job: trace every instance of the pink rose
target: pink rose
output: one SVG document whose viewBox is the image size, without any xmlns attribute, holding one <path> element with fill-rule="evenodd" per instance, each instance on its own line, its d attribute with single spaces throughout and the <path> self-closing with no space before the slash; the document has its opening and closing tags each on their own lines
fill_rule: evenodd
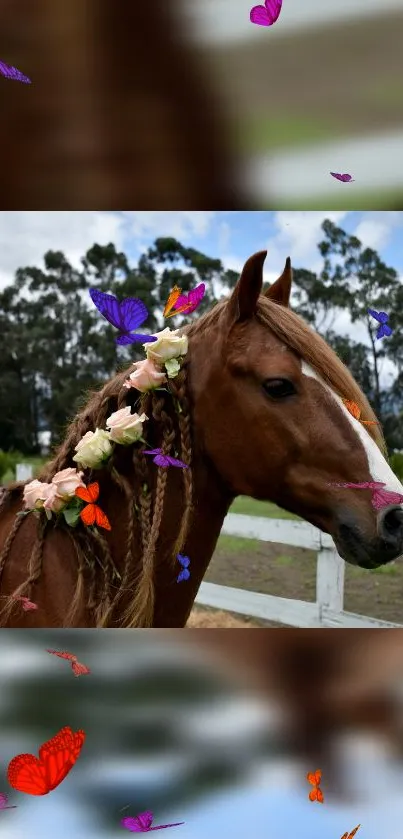
<svg viewBox="0 0 403 839">
<path fill-rule="evenodd" d="M 51 485 L 35 479 L 24 486 L 23 499 L 26 509 L 39 509 L 43 507 L 43 503 L 48 496 Z"/>
<path fill-rule="evenodd" d="M 135 371 L 131 373 L 129 379 L 124 383 L 124 387 L 129 388 L 133 387 L 137 389 L 141 392 L 145 392 L 151 389 L 156 388 L 164 382 L 166 382 L 166 376 L 164 372 L 161 372 L 152 360 L 147 358 L 147 359 L 134 363 Z"/>
<path fill-rule="evenodd" d="M 57 513 L 66 505 L 66 498 L 62 498 L 58 493 L 57 486 L 53 484 L 48 484 L 47 495 L 43 505 L 45 511 L 49 511 Z"/>
<path fill-rule="evenodd" d="M 51 482 L 56 488 L 59 496 L 74 496 L 76 488 L 85 486 L 82 477 L 83 473 L 78 471 L 74 468 L 67 468 L 56 473 Z"/>
</svg>

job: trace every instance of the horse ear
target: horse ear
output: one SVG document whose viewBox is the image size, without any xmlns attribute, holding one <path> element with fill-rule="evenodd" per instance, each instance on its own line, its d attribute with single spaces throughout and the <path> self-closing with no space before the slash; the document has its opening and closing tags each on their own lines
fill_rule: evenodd
<svg viewBox="0 0 403 839">
<path fill-rule="evenodd" d="M 232 321 L 244 321 L 250 319 L 256 311 L 257 302 L 262 290 L 263 280 L 263 265 L 268 251 L 260 251 L 249 258 L 244 265 L 241 275 L 227 304 L 227 313 Z"/>
<path fill-rule="evenodd" d="M 264 295 L 267 298 L 285 307 L 288 307 L 291 293 L 292 273 L 291 262 L 290 257 L 287 257 L 284 270 L 282 274 L 269 288 L 265 290 Z"/>
</svg>

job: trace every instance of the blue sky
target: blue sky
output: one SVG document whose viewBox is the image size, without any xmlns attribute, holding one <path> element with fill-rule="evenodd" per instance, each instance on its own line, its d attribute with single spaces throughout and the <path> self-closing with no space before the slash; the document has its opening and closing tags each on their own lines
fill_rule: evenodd
<svg viewBox="0 0 403 839">
<path fill-rule="evenodd" d="M 28 265 L 43 266 L 43 254 L 49 249 L 62 250 L 73 265 L 80 268 L 80 258 L 94 243 L 103 244 L 114 242 L 117 248 L 126 252 L 132 265 L 136 263 L 140 255 L 160 236 L 173 236 L 183 244 L 197 249 L 212 257 L 221 259 L 225 267 L 240 272 L 246 259 L 257 250 L 268 249 L 264 273 L 265 282 L 272 283 L 283 270 L 285 259 L 289 254 L 294 266 L 318 272 L 323 264 L 317 246 L 322 236 L 321 225 L 327 217 L 348 232 L 357 236 L 364 244 L 377 250 L 385 262 L 396 269 L 403 281 L 403 212 L 287 211 L 266 211 L 256 212 L 172 211 L 76 212 L 72 211 L 52 212 L 19 211 L 10 213 L 0 212 L 0 289 L 12 281 L 17 268 Z M 340 311 L 332 327 L 341 334 L 352 335 L 352 326 L 346 313 Z M 354 327 L 354 338 L 364 342 L 368 340 L 364 326 L 359 324 Z M 392 369 L 389 362 L 385 361 L 381 379 L 386 383 Z"/>
</svg>

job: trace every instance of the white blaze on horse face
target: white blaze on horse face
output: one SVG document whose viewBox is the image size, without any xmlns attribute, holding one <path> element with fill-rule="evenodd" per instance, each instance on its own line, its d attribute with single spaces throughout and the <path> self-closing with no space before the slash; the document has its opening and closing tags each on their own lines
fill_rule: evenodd
<svg viewBox="0 0 403 839">
<path fill-rule="evenodd" d="M 389 466 L 375 442 L 366 430 L 359 420 L 355 419 L 352 414 L 348 411 L 342 400 L 318 375 L 306 362 L 302 362 L 302 374 L 315 379 L 322 385 L 337 403 L 350 423 L 357 435 L 366 453 L 369 470 L 372 480 L 384 483 L 386 490 L 392 491 L 403 495 L 403 487 Z"/>
</svg>

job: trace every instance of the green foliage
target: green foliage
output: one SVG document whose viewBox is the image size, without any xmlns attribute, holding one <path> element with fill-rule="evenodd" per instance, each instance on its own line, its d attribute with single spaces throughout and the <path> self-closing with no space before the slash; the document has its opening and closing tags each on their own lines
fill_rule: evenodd
<svg viewBox="0 0 403 839">
<path fill-rule="evenodd" d="M 389 459 L 389 463 L 391 468 L 402 483 L 403 480 L 403 453 L 399 452 L 394 452 Z"/>
<path fill-rule="evenodd" d="M 114 244 L 92 246 L 83 257 L 79 269 L 73 268 L 61 251 L 47 251 L 42 268 L 26 266 L 18 269 L 14 281 L 0 293 L 0 447 L 0 477 L 13 472 L 16 463 L 40 454 L 39 432 L 45 428 L 50 431 L 52 447 L 63 438 L 67 424 L 85 402 L 91 392 L 134 359 L 143 357 L 141 347 L 116 347 L 114 328 L 102 319 L 88 295 L 92 286 L 120 297 L 136 296 L 143 300 L 150 314 L 144 328 L 154 332 L 164 327 L 162 311 L 170 290 L 176 283 L 186 292 L 200 282 L 206 282 L 206 296 L 193 317 L 198 317 L 216 302 L 215 287 L 232 291 L 237 279 L 236 273 L 222 265 L 221 261 L 182 244 L 173 237 L 160 237 L 139 259 L 137 265 L 130 266 L 126 254 L 117 251 Z M 369 399 L 382 424 L 389 448 L 403 448 L 403 373 L 396 376 L 387 394 L 381 391 L 379 383 L 382 360 L 388 358 L 403 371 L 403 289 L 394 270 L 383 263 L 379 255 L 327 219 L 323 225 L 323 238 L 318 247 L 323 259 L 323 270 L 317 274 L 300 267 L 294 269 L 296 309 L 328 342 L 347 365 Z M 331 328 L 338 311 L 348 311 L 353 322 L 360 320 L 368 330 L 369 346 L 336 334 Z M 367 307 L 390 311 L 393 335 L 384 342 L 374 340 L 375 325 L 367 316 Z M 182 318 L 178 316 L 172 322 L 173 329 L 181 324 Z"/>
</svg>

